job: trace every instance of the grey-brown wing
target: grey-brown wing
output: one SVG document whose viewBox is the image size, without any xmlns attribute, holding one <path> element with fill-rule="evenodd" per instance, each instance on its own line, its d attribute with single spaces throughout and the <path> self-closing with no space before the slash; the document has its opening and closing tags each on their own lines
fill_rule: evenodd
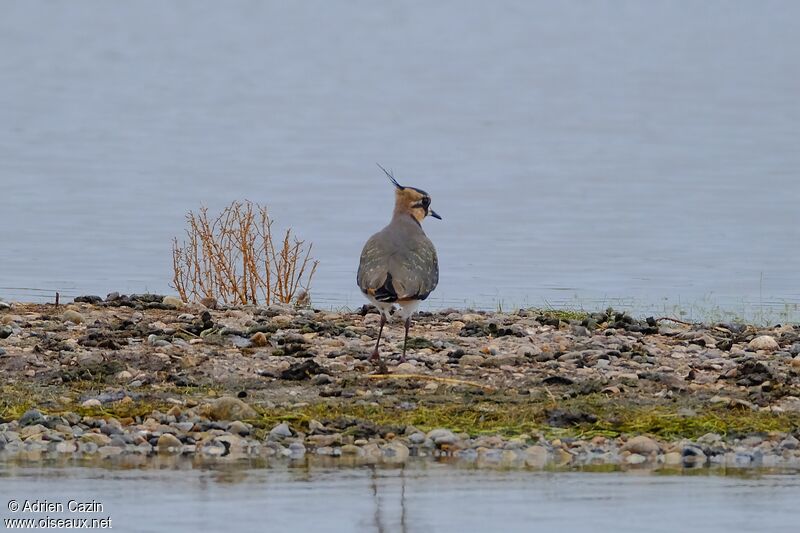
<svg viewBox="0 0 800 533">
<path fill-rule="evenodd" d="M 424 300 L 437 287 L 439 276 L 438 259 L 436 251 L 432 243 L 423 233 L 412 240 L 402 253 L 393 254 L 389 261 L 389 271 L 392 276 L 393 284 L 398 300 L 411 299 L 417 299 Z"/>
<path fill-rule="evenodd" d="M 381 231 L 371 237 L 366 243 L 362 251 L 357 276 L 357 283 L 362 292 L 371 294 L 381 301 L 395 301 L 397 297 L 396 293 L 392 294 L 394 291 L 389 272 L 389 259 L 392 252 Z"/>
</svg>

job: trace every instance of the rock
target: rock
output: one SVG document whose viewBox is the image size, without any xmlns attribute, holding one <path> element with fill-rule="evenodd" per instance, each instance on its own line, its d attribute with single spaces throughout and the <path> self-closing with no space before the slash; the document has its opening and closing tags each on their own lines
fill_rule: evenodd
<svg viewBox="0 0 800 533">
<path fill-rule="evenodd" d="M 269 435 L 269 440 L 278 440 L 292 436 L 292 431 L 287 423 L 283 422 L 275 426 L 270 430 Z"/>
<path fill-rule="evenodd" d="M 685 445 L 681 453 L 684 466 L 703 466 L 707 461 L 707 457 L 703 450 L 696 446 L 692 445 Z"/>
<path fill-rule="evenodd" d="M 4 301 L 0 301 L 0 311 L 9 310 L 11 309 L 11 305 L 8 303 Z"/>
<path fill-rule="evenodd" d="M 682 464 L 682 458 L 681 453 L 677 452 L 669 452 L 664 455 L 664 465 L 675 466 Z"/>
<path fill-rule="evenodd" d="M 335 445 L 341 444 L 342 439 L 340 434 L 336 434 L 326 435 L 322 434 L 312 435 L 306 438 L 307 442 L 317 448 L 322 447 L 329 447 Z"/>
<path fill-rule="evenodd" d="M 540 445 L 535 445 L 525 449 L 525 461 L 526 465 L 536 468 L 543 468 L 548 462 L 549 453 L 547 449 Z"/>
<path fill-rule="evenodd" d="M 40 424 L 44 424 L 46 421 L 45 417 L 43 416 L 41 412 L 35 409 L 32 409 L 25 412 L 20 418 L 18 422 L 20 427 L 24 427 L 32 425 Z"/>
<path fill-rule="evenodd" d="M 410 453 L 408 447 L 398 441 L 393 441 L 383 446 L 383 454 L 385 457 L 390 459 L 394 462 L 403 462 L 407 460 Z"/>
<path fill-rule="evenodd" d="M 646 456 L 659 453 L 660 448 L 657 442 L 646 436 L 640 435 L 631 438 L 622 446 L 622 451 L 629 451 L 633 454 L 638 454 Z"/>
<path fill-rule="evenodd" d="M 397 373 L 413 373 L 417 371 L 417 367 L 413 364 L 409 362 L 404 362 L 397 365 L 396 370 Z"/>
<path fill-rule="evenodd" d="M 268 346 L 269 342 L 267 336 L 262 332 L 255 332 L 250 338 L 250 342 L 252 346 L 259 347 L 263 347 Z"/>
<path fill-rule="evenodd" d="M 88 432 L 83 434 L 80 438 L 81 441 L 87 443 L 92 443 L 98 446 L 103 446 L 111 444 L 111 439 L 109 436 L 99 433 Z"/>
<path fill-rule="evenodd" d="M 185 304 L 180 298 L 172 296 L 166 296 L 162 299 L 162 303 L 168 307 L 174 309 L 182 309 Z"/>
<path fill-rule="evenodd" d="M 341 447 L 341 451 L 342 455 L 362 455 L 363 451 L 361 447 L 351 444 L 346 444 Z"/>
<path fill-rule="evenodd" d="M 158 439 L 156 447 L 159 453 L 181 453 L 183 445 L 177 437 L 169 433 L 163 433 Z"/>
<path fill-rule="evenodd" d="M 4 326 L 0 326 L 0 339 L 5 339 L 9 337 L 13 334 L 13 330 L 10 326 L 6 325 L 2 325 Z"/>
<path fill-rule="evenodd" d="M 74 453 L 78 450 L 77 444 L 73 441 L 63 441 L 56 444 L 56 452 L 61 453 Z"/>
<path fill-rule="evenodd" d="M 458 362 L 460 366 L 464 367 L 469 366 L 480 366 L 484 362 L 485 358 L 479 355 L 468 354 L 461 357 Z"/>
<path fill-rule="evenodd" d="M 200 300 L 200 303 L 204 306 L 209 309 L 216 310 L 218 307 L 218 303 L 216 299 L 212 297 L 205 297 Z"/>
<path fill-rule="evenodd" d="M 422 444 L 426 440 L 426 436 L 424 433 L 420 432 L 415 432 L 408 436 L 408 441 L 413 444 L 418 445 Z"/>
<path fill-rule="evenodd" d="M 647 461 L 647 457 L 644 456 L 637 453 L 632 453 L 625 458 L 625 462 L 628 464 L 635 465 L 641 464 Z"/>
<path fill-rule="evenodd" d="M 228 426 L 227 431 L 232 434 L 240 436 L 245 436 L 249 435 L 251 431 L 250 427 L 246 424 L 238 420 L 234 421 Z"/>
<path fill-rule="evenodd" d="M 792 435 L 790 435 L 780 443 L 779 448 L 787 450 L 796 450 L 800 444 L 800 441 Z"/>
<path fill-rule="evenodd" d="M 220 421 L 224 420 L 228 421 L 243 420 L 257 418 L 258 415 L 256 411 L 242 400 L 228 396 L 224 396 L 216 400 L 207 407 L 207 415 L 211 420 Z"/>
<path fill-rule="evenodd" d="M 102 302 L 102 298 L 100 296 L 92 295 L 84 295 L 73 298 L 74 303 L 82 303 L 97 304 Z"/>
<path fill-rule="evenodd" d="M 295 458 L 299 458 L 304 456 L 306 452 L 306 448 L 301 442 L 295 442 L 290 444 L 288 449 L 289 451 L 290 457 Z"/>
<path fill-rule="evenodd" d="M 63 322 L 71 322 L 75 324 L 81 324 L 84 320 L 82 315 L 78 312 L 74 310 L 69 309 L 63 313 L 62 318 Z"/>
<path fill-rule="evenodd" d="M 99 407 L 102 405 L 101 401 L 95 398 L 91 398 L 93 399 L 88 399 L 81 404 L 82 407 L 87 408 Z"/>
<path fill-rule="evenodd" d="M 437 446 L 453 444 L 459 440 L 452 431 L 445 429 L 439 428 L 430 431 L 427 435 L 427 438 L 432 440 Z"/>
<path fill-rule="evenodd" d="M 779 345 L 777 341 L 771 336 L 767 335 L 761 335 L 753 339 L 748 343 L 748 347 L 753 350 L 774 351 L 779 349 Z"/>
<path fill-rule="evenodd" d="M 295 364 L 280 373 L 280 378 L 286 380 L 300 381 L 308 379 L 317 374 L 323 373 L 323 368 L 312 359 L 308 359 L 300 363 Z"/>
</svg>

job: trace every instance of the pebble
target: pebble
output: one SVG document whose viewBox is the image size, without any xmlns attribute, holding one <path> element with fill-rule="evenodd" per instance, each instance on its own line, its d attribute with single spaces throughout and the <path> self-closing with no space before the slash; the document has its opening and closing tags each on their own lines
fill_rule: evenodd
<svg viewBox="0 0 800 533">
<path fill-rule="evenodd" d="M 166 296 L 162 299 L 162 303 L 170 308 L 175 309 L 181 309 L 186 305 L 180 298 L 172 296 Z"/>
<path fill-rule="evenodd" d="M 180 453 L 183 445 L 177 437 L 169 433 L 165 433 L 158 438 L 156 447 L 159 453 Z"/>
<path fill-rule="evenodd" d="M 439 428 L 431 431 L 425 436 L 439 446 L 452 444 L 456 443 L 458 439 L 452 431 L 445 429 Z"/>
<path fill-rule="evenodd" d="M 41 412 L 35 409 L 32 409 L 25 412 L 19 419 L 18 424 L 22 427 L 40 424 L 44 424 L 46 421 L 45 417 L 43 416 Z"/>
<path fill-rule="evenodd" d="M 269 438 L 272 440 L 279 440 L 288 437 L 292 437 L 292 432 L 288 424 L 284 422 L 277 425 L 272 428 L 269 433 Z"/>
<path fill-rule="evenodd" d="M 621 451 L 629 451 L 633 454 L 638 454 L 646 456 L 659 453 L 660 449 L 659 445 L 652 439 L 644 435 L 641 435 L 630 438 L 623 446 Z"/>
<path fill-rule="evenodd" d="M 70 309 L 64 312 L 61 319 L 65 322 L 71 322 L 75 324 L 81 324 L 84 320 L 82 315 L 78 312 Z"/>
<path fill-rule="evenodd" d="M 637 453 L 632 453 L 625 458 L 625 462 L 628 464 L 636 465 L 644 463 L 647 461 L 647 457 L 644 456 Z"/>
<path fill-rule="evenodd" d="M 87 408 L 97 407 L 101 407 L 102 403 L 98 399 L 94 398 L 90 399 L 88 399 L 81 404 L 82 407 Z"/>
<path fill-rule="evenodd" d="M 779 345 L 777 341 L 771 336 L 767 335 L 760 335 L 751 340 L 748 344 L 748 347 L 753 350 L 774 351 L 779 349 Z"/>
<path fill-rule="evenodd" d="M 262 332 L 256 332 L 249 339 L 252 346 L 259 347 L 263 347 L 268 346 L 269 342 L 267 336 Z"/>
<path fill-rule="evenodd" d="M 251 419 L 257 418 L 258 414 L 254 409 L 240 399 L 229 396 L 224 396 L 211 403 L 207 408 L 208 415 L 211 420 L 220 420 L 229 421 Z"/>
</svg>

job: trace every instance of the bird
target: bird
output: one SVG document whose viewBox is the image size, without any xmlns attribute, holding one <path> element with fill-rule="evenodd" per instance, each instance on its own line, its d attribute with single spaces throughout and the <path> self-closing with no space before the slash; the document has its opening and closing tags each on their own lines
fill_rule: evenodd
<svg viewBox="0 0 800 533">
<path fill-rule="evenodd" d="M 393 174 L 378 164 L 395 188 L 395 206 L 390 223 L 369 238 L 363 248 L 357 273 L 357 283 L 362 293 L 379 311 L 381 316 L 380 327 L 375 347 L 369 359 L 373 362 L 380 362 L 379 349 L 383 328 L 394 312 L 394 305 L 398 304 L 397 314 L 404 320 L 405 330 L 401 363 L 406 361 L 406 351 L 411 320 L 421 301 L 425 300 L 437 286 L 439 278 L 439 269 L 436 249 L 423 230 L 421 223 L 428 216 L 441 220 L 440 216 L 431 208 L 431 196 L 419 188 L 399 185 Z"/>
</svg>

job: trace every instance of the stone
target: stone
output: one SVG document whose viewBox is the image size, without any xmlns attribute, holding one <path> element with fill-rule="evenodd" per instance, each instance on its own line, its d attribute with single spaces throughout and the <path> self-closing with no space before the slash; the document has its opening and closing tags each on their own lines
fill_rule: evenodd
<svg viewBox="0 0 800 533">
<path fill-rule="evenodd" d="M 393 441 L 383 446 L 383 456 L 394 462 L 405 462 L 408 458 L 410 453 L 408 447 L 398 441 Z"/>
<path fill-rule="evenodd" d="M 628 464 L 635 465 L 641 464 L 647 461 L 647 457 L 644 456 L 637 453 L 632 453 L 625 458 L 625 462 Z"/>
<path fill-rule="evenodd" d="M 753 350 L 774 351 L 779 349 L 779 345 L 777 341 L 771 336 L 767 335 L 762 335 L 754 338 L 748 343 L 748 347 Z"/>
<path fill-rule="evenodd" d="M 44 424 L 46 420 L 40 411 L 32 409 L 25 412 L 20 418 L 18 422 L 21 427 L 39 424 Z"/>
<path fill-rule="evenodd" d="M 269 435 L 269 440 L 279 440 L 288 437 L 292 437 L 292 431 L 287 423 L 283 422 L 275 426 L 270 430 Z"/>
<path fill-rule="evenodd" d="M 306 441 L 316 447 L 327 447 L 341 444 L 342 439 L 340 434 L 334 434 L 328 435 L 318 434 L 316 435 L 312 435 L 306 438 Z"/>
<path fill-rule="evenodd" d="M 453 444 L 459 440 L 452 431 L 445 429 L 439 428 L 430 431 L 427 435 L 427 438 L 432 440 L 437 446 Z"/>
<path fill-rule="evenodd" d="M 459 360 L 459 366 L 463 367 L 470 366 L 479 366 L 483 363 L 485 359 L 483 356 L 471 354 L 463 355 Z"/>
<path fill-rule="evenodd" d="M 674 452 L 669 452 L 664 455 L 664 465 L 675 466 L 682 464 L 682 458 L 681 453 L 672 451 Z"/>
<path fill-rule="evenodd" d="M 247 424 L 237 420 L 234 421 L 228 426 L 227 431 L 232 434 L 240 436 L 245 436 L 249 435 L 251 431 Z"/>
<path fill-rule="evenodd" d="M 215 421 L 229 421 L 250 419 L 257 418 L 258 414 L 254 409 L 240 399 L 228 396 L 224 396 L 211 403 L 206 409 L 208 418 Z"/>
<path fill-rule="evenodd" d="M 547 464 L 549 456 L 548 450 L 544 447 L 540 445 L 529 446 L 525 451 L 525 461 L 526 465 L 536 468 L 543 468 Z"/>
<path fill-rule="evenodd" d="M 2 325 L 4 326 L 0 326 L 0 339 L 5 339 L 11 336 L 12 335 L 14 330 L 11 327 L 7 325 Z"/>
<path fill-rule="evenodd" d="M 159 453 L 181 453 L 183 444 L 176 436 L 169 433 L 163 433 L 158 439 L 156 447 Z"/>
<path fill-rule="evenodd" d="M 204 306 L 209 309 L 216 310 L 218 306 L 218 303 L 216 299 L 212 297 L 205 297 L 200 300 L 200 303 Z"/>
<path fill-rule="evenodd" d="M 92 399 L 88 399 L 81 404 L 82 407 L 86 408 L 101 407 L 102 404 L 99 399 L 93 398 Z"/>
<path fill-rule="evenodd" d="M 707 461 L 707 457 L 703 450 L 696 446 L 692 445 L 685 445 L 681 453 L 683 464 L 687 466 L 703 466 Z"/>
<path fill-rule="evenodd" d="M 417 372 L 417 367 L 413 364 L 409 362 L 404 362 L 399 364 L 396 368 L 396 373 L 412 373 Z"/>
<path fill-rule="evenodd" d="M 78 312 L 74 310 L 69 309 L 63 313 L 62 318 L 63 322 L 71 322 L 75 324 L 81 324 L 84 320 L 82 315 Z"/>
<path fill-rule="evenodd" d="M 80 438 L 81 441 L 87 443 L 92 443 L 98 446 L 103 446 L 111 444 L 111 438 L 108 436 L 101 433 L 96 433 L 90 432 L 88 433 L 84 433 Z"/>
<path fill-rule="evenodd" d="M 255 332 L 250 338 L 250 342 L 252 346 L 259 347 L 266 347 L 269 343 L 267 336 L 262 332 Z"/>
<path fill-rule="evenodd" d="M 647 455 L 659 453 L 660 448 L 657 442 L 646 436 L 641 435 L 630 438 L 623 446 L 621 451 L 629 451 L 633 454 Z"/>
<path fill-rule="evenodd" d="M 290 444 L 288 449 L 289 451 L 290 457 L 296 458 L 303 457 L 306 452 L 306 448 L 302 443 L 298 442 L 293 442 L 295 443 Z"/>
<path fill-rule="evenodd" d="M 346 444 L 341 447 L 341 451 L 342 455 L 362 455 L 363 451 L 361 447 L 351 444 Z"/>
<path fill-rule="evenodd" d="M 182 309 L 185 305 L 183 301 L 179 298 L 174 296 L 166 296 L 162 299 L 162 303 L 170 308 L 177 309 Z"/>
<path fill-rule="evenodd" d="M 78 448 L 77 444 L 73 441 L 63 441 L 56 444 L 56 452 L 61 453 L 75 453 Z"/>
</svg>

